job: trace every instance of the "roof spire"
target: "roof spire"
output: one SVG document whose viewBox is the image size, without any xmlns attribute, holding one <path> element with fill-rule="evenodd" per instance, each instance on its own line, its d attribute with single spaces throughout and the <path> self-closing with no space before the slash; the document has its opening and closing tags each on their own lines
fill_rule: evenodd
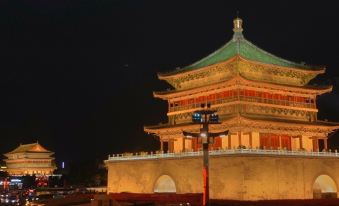
<svg viewBox="0 0 339 206">
<path fill-rule="evenodd" d="M 243 31 L 242 24 L 242 19 L 238 17 L 239 13 L 237 10 L 237 16 L 233 21 L 233 26 L 234 24 L 233 31 L 236 32 L 242 33 L 241 32 Z"/>
<path fill-rule="evenodd" d="M 242 24 L 242 20 L 243 19 L 239 18 L 239 11 L 237 11 L 237 16 L 233 21 L 233 32 L 234 30 L 233 40 L 235 40 L 242 39 L 243 37 L 242 30 L 243 32 Z"/>
</svg>

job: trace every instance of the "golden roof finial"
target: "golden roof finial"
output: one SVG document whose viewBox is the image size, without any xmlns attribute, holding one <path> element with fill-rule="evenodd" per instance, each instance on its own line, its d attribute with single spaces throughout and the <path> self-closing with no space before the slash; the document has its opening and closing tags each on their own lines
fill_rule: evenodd
<svg viewBox="0 0 339 206">
<path fill-rule="evenodd" d="M 239 11 L 237 11 L 237 16 L 233 21 L 234 28 L 233 29 L 234 32 L 240 32 L 240 34 L 243 30 L 242 25 L 242 20 L 243 19 L 239 18 Z"/>
</svg>

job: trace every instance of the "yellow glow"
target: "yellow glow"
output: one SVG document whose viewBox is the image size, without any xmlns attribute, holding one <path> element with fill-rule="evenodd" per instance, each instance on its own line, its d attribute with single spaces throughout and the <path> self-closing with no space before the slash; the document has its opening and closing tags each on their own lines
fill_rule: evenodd
<svg viewBox="0 0 339 206">
<path fill-rule="evenodd" d="M 337 192 L 337 188 L 335 183 L 333 179 L 327 175 L 320 175 L 315 181 L 313 186 L 313 190 L 317 191 L 321 191 L 321 193 L 328 193 Z"/>
<path fill-rule="evenodd" d="M 176 188 L 175 184 L 173 180 L 170 176 L 166 175 L 161 175 L 163 176 L 159 177 L 154 187 L 154 192 L 157 193 L 174 193 L 176 192 Z"/>
</svg>

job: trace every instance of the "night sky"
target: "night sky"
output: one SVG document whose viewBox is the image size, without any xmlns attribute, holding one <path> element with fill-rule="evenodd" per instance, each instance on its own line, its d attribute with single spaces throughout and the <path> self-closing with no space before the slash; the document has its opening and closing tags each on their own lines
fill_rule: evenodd
<svg viewBox="0 0 339 206">
<path fill-rule="evenodd" d="M 239 9 L 239 15 L 243 20 L 244 34 L 247 39 L 263 49 L 288 60 L 316 65 L 326 65 L 327 72 L 312 82 L 319 85 L 334 84 L 334 92 L 319 97 L 318 106 L 320 110 L 319 119 L 326 119 L 339 122 L 339 29 L 338 24 L 339 8 L 334 1 L 321 1 L 318 5 L 307 1 L 226 1 L 208 1 L 201 3 L 193 1 L 61 0 L 2 0 L 0 4 L 0 109 L 0 153 L 8 152 L 20 144 L 38 141 L 47 148 L 56 152 L 57 161 L 73 161 L 98 158 L 105 159 L 107 155 L 115 153 L 154 150 L 159 147 L 155 137 L 143 134 L 143 126 L 166 122 L 166 102 L 152 98 L 152 91 L 163 90 L 170 88 L 168 84 L 157 79 L 156 73 L 167 71 L 190 64 L 219 48 L 232 37 L 232 21 Z M 333 135 L 331 142 L 332 148 L 336 146 L 335 138 L 339 139 L 339 135 Z"/>
</svg>

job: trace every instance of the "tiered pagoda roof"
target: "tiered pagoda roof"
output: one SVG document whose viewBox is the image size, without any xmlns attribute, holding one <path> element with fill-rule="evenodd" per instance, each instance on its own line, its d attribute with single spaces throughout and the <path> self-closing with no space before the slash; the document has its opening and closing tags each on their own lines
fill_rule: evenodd
<svg viewBox="0 0 339 206">
<path fill-rule="evenodd" d="M 26 174 L 33 175 L 33 174 L 40 175 L 48 175 L 52 174 L 56 167 L 54 163 L 54 158 L 53 156 L 54 152 L 48 150 L 41 145 L 37 141 L 36 143 L 26 144 L 20 144 L 17 148 L 3 155 L 7 157 L 4 161 L 6 162 L 7 167 L 6 171 L 11 175 L 28 175 Z"/>
<path fill-rule="evenodd" d="M 230 59 L 235 56 L 239 55 L 246 59 L 263 63 L 292 68 L 305 70 L 316 71 L 321 71 L 325 68 L 321 66 L 315 66 L 307 65 L 302 63 L 298 63 L 283 59 L 272 54 L 258 47 L 246 39 L 245 38 L 242 33 L 242 30 L 235 30 L 234 33 L 233 38 L 220 48 L 206 57 L 192 64 L 181 69 L 174 70 L 170 72 L 161 74 L 158 76 L 167 76 L 179 73 L 197 69 L 205 67 L 222 62 L 226 61 Z"/>
<path fill-rule="evenodd" d="M 292 62 L 281 58 L 267 52 L 253 44 L 244 37 L 242 31 L 242 20 L 238 18 L 234 20 L 234 34 L 232 39 L 219 49 L 206 57 L 194 63 L 183 68 L 164 73 L 159 73 L 158 75 L 159 79 L 164 80 L 173 86 L 176 90 L 180 90 L 192 88 L 192 86 L 189 82 L 195 79 L 210 79 L 207 81 L 199 81 L 202 82 L 216 83 L 230 78 L 235 75 L 239 75 L 250 80 L 258 80 L 262 82 L 274 83 L 286 85 L 290 85 L 302 87 L 307 85 L 311 79 L 315 78 L 317 75 L 325 72 L 325 67 L 321 66 L 312 66 L 301 63 Z M 222 73 L 219 78 L 215 77 L 216 72 Z M 194 88 L 198 84 L 194 83 Z"/>
<path fill-rule="evenodd" d="M 36 143 L 26 144 L 22 144 L 18 146 L 18 147 L 11 151 L 5 154 L 5 155 L 9 154 L 24 153 L 54 153 L 46 149 L 41 145 L 37 142 Z"/>
<path fill-rule="evenodd" d="M 310 94 L 314 94 L 318 95 L 332 91 L 333 86 L 330 85 L 326 86 L 312 86 L 314 85 L 297 86 L 291 85 L 287 87 L 283 84 L 279 83 L 267 83 L 256 80 L 252 80 L 248 78 L 244 77 L 240 75 L 239 75 L 229 78 L 231 79 L 226 80 L 216 83 L 212 83 L 208 85 L 203 85 L 193 88 L 183 89 L 179 90 L 175 90 L 159 91 L 153 92 L 154 97 L 159 98 L 166 100 L 172 98 L 176 98 L 185 95 L 189 94 L 193 95 L 195 94 L 199 95 L 203 92 L 207 92 L 213 89 L 217 89 L 227 87 L 234 85 L 234 82 L 240 82 L 247 85 L 255 86 L 263 88 L 273 88 L 288 92 L 298 91 L 300 93 Z"/>
<path fill-rule="evenodd" d="M 309 122 L 302 121 L 289 119 L 282 119 L 270 118 L 266 116 L 260 115 L 243 114 L 237 113 L 239 114 L 231 114 L 224 118 L 221 124 L 213 125 L 210 126 L 212 131 L 224 131 L 225 127 L 229 129 L 230 132 L 244 131 L 253 131 L 253 129 L 263 132 L 268 131 L 270 132 L 275 131 L 284 131 L 284 133 L 294 135 L 317 135 L 321 136 L 321 133 L 330 133 L 335 129 L 339 129 L 339 124 L 334 122 L 321 121 Z M 185 123 L 176 125 L 166 124 L 162 124 L 150 126 L 144 128 L 146 132 L 155 134 L 160 135 L 166 134 L 167 135 L 181 135 L 183 130 L 187 131 L 196 132 L 200 132 L 200 126 L 195 124 L 189 123 Z"/>
<path fill-rule="evenodd" d="M 286 60 L 269 53 L 258 47 L 246 39 L 243 34 L 242 21 L 239 17 L 233 21 L 234 25 L 233 29 L 234 33 L 233 38 L 220 48 L 206 57 L 188 66 L 164 73 L 158 73 L 159 79 L 167 81 L 174 88 L 170 90 L 155 92 L 153 93 L 154 97 L 170 101 L 178 101 L 210 94 L 234 88 L 250 89 L 257 88 L 261 91 L 269 92 L 286 95 L 305 97 L 312 97 L 332 91 L 332 86 L 318 86 L 310 85 L 309 82 L 318 75 L 325 72 L 325 67 L 321 66 L 313 66 Z M 218 126 L 224 128 L 226 123 L 228 128 L 232 128 L 236 131 L 240 131 L 238 127 L 246 126 L 241 129 L 246 131 L 246 127 L 251 128 L 256 128 L 264 131 L 266 127 L 271 129 L 279 126 L 283 131 L 287 128 L 296 128 L 293 132 L 306 130 L 310 133 L 327 133 L 339 128 L 338 123 L 324 122 L 316 120 L 314 121 L 304 121 L 294 120 L 290 118 L 284 119 L 274 118 L 263 115 L 258 115 L 236 113 L 228 117 L 224 116 L 222 125 Z M 153 126 L 147 126 L 144 128 L 147 133 L 167 134 L 171 133 L 180 134 L 182 129 L 196 128 L 188 123 L 183 123 L 175 124 L 169 123 Z M 191 112 L 193 108 L 181 111 L 173 112 L 169 112 L 168 114 Z M 301 108 L 303 111 L 317 112 L 317 108 Z M 300 108 L 291 108 L 295 110 L 301 109 Z"/>
</svg>

